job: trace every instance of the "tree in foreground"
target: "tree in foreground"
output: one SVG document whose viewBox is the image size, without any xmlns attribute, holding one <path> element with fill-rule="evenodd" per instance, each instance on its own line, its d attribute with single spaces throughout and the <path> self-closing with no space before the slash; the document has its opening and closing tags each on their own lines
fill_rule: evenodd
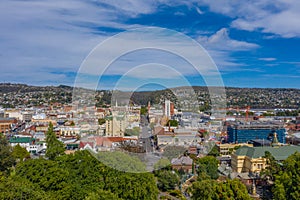
<svg viewBox="0 0 300 200">
<path fill-rule="evenodd" d="M 288 157 L 283 163 L 281 170 L 278 170 L 276 174 L 274 175 L 275 179 L 275 184 L 273 188 L 272 187 L 273 194 L 273 198 L 277 200 L 286 200 L 284 199 L 292 200 L 296 200 L 300 199 L 300 153 L 298 152 L 297 152 Z"/>
<path fill-rule="evenodd" d="M 15 162 L 15 160 L 13 156 L 12 155 L 12 149 L 4 135 L 0 134 L 0 171 L 5 172 L 6 172 L 12 167 Z"/>
<path fill-rule="evenodd" d="M 11 176 L 13 177 L 8 177 L 0 178 L 0 199 L 13 200 L 17 199 L 36 200 L 54 200 L 54 198 L 53 198 L 45 192 L 38 187 L 40 186 L 35 185 L 28 180 L 17 176 Z"/>
<path fill-rule="evenodd" d="M 53 126 L 52 123 L 50 123 L 48 129 L 46 137 L 47 148 L 46 153 L 46 158 L 47 156 L 50 160 L 54 160 L 57 156 L 64 155 L 65 149 L 63 143 L 58 140 L 57 139 L 55 134 L 53 130 Z"/>
<path fill-rule="evenodd" d="M 179 174 L 178 176 L 175 172 L 168 170 L 159 170 L 155 172 L 157 179 L 157 185 L 160 190 L 165 192 L 166 191 L 174 190 L 177 187 L 175 186 L 179 186 L 180 181 Z"/>
<path fill-rule="evenodd" d="M 25 159 L 30 158 L 30 154 L 26 149 L 22 147 L 18 144 L 13 148 L 12 155 L 16 160 L 23 161 Z"/>
<path fill-rule="evenodd" d="M 192 194 L 192 199 L 202 200 L 225 200 L 229 199 L 240 200 L 251 200 L 251 198 L 248 193 L 246 186 L 242 184 L 239 180 L 235 179 L 236 180 L 228 180 L 224 182 L 218 182 L 214 180 L 208 179 L 207 180 L 197 181 L 193 184 L 190 190 Z"/>
<path fill-rule="evenodd" d="M 15 178 L 19 177 L 21 181 L 26 180 L 24 187 L 17 183 L 14 189 L 17 193 L 14 197 L 12 193 L 9 193 L 9 189 L 3 190 L 13 197 L 10 199 L 23 199 L 19 197 L 26 188 L 28 194 L 26 197 L 32 193 L 34 199 L 41 199 L 36 197 L 34 191 L 31 191 L 31 188 L 36 188 L 36 191 L 40 191 L 48 197 L 47 199 L 65 200 L 69 199 L 76 200 L 89 199 L 87 200 L 102 199 L 128 199 L 137 200 L 141 199 L 150 200 L 157 198 L 158 191 L 154 175 L 150 173 L 127 173 L 118 171 L 103 164 L 87 151 L 78 151 L 73 154 L 60 156 L 53 160 L 41 159 L 31 159 L 18 163 L 16 169 Z M 7 184 L 3 184 L 3 188 L 7 186 Z M 0 175 L 0 181 L 1 183 L 1 173 Z M 16 178 L 12 182 L 17 181 Z M 0 191 L 2 187 L 0 183 Z"/>
<path fill-rule="evenodd" d="M 212 179 L 217 179 L 219 177 L 218 172 L 218 161 L 215 157 L 211 156 L 206 156 L 202 158 L 201 158 L 196 161 L 199 167 L 198 168 L 198 173 L 199 177 L 202 177 L 203 175 L 204 174 L 208 176 Z"/>
</svg>

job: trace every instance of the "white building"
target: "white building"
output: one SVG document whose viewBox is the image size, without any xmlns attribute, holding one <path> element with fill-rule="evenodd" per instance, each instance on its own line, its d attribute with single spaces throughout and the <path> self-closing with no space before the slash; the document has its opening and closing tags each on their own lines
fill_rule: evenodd
<svg viewBox="0 0 300 200">
<path fill-rule="evenodd" d="M 164 109 L 164 115 L 169 118 L 171 117 L 171 101 L 169 100 L 165 100 Z"/>
</svg>

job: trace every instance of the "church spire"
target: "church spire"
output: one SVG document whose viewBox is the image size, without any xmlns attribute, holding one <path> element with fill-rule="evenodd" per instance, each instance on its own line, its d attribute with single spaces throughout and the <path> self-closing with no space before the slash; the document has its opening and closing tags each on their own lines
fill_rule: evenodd
<svg viewBox="0 0 300 200">
<path fill-rule="evenodd" d="M 272 146 L 278 146 L 279 144 L 277 136 L 277 134 L 275 131 L 274 134 L 272 142 Z"/>
</svg>

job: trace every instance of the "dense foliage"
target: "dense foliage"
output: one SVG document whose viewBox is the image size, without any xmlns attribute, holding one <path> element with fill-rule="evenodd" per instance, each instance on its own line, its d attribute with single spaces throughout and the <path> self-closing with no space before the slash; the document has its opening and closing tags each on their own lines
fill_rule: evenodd
<svg viewBox="0 0 300 200">
<path fill-rule="evenodd" d="M 146 172 L 146 167 L 144 163 L 140 161 L 140 159 L 135 155 L 139 155 L 137 154 L 130 155 L 129 153 L 128 153 L 117 151 L 113 152 L 100 152 L 96 155 L 97 159 L 107 166 L 118 170 L 119 171 L 136 173 L 139 172 Z"/>
<path fill-rule="evenodd" d="M 158 188 L 162 191 L 168 191 L 173 190 L 177 187 L 175 186 L 179 186 L 180 179 L 178 174 L 177 174 L 173 171 L 168 170 L 164 169 L 163 170 L 159 170 L 155 172 L 155 174 L 157 178 L 157 184 Z"/>
<path fill-rule="evenodd" d="M 191 191 L 192 195 L 192 199 L 202 200 L 225 200 L 229 199 L 240 200 L 249 200 L 251 199 L 249 195 L 245 185 L 244 185 L 238 180 L 237 179 L 233 180 L 228 180 L 224 182 L 218 182 L 214 180 L 208 179 L 200 181 L 196 181 L 192 186 Z"/>
<path fill-rule="evenodd" d="M 178 125 L 178 121 L 176 120 L 169 120 L 167 123 L 167 125 L 169 125 L 173 127 L 177 127 Z"/>
<path fill-rule="evenodd" d="M 10 167 L 12 167 L 15 162 L 15 158 L 12 155 L 12 147 L 8 145 L 8 142 L 6 138 L 1 133 L 0 135 L 0 171 L 4 172 L 8 172 Z"/>
<path fill-rule="evenodd" d="M 188 188 L 188 194 L 190 192 L 192 199 L 202 200 L 200 199 L 207 200 L 225 200 L 229 199 L 240 200 L 246 200 L 251 199 L 248 193 L 246 186 L 244 185 L 237 179 L 233 180 L 226 179 L 226 181 L 218 181 L 219 176 L 218 171 L 218 160 L 213 156 L 206 156 L 202 158 L 196 158 L 194 159 L 196 163 L 198 175 L 197 181 L 194 182 L 190 188 Z"/>
<path fill-rule="evenodd" d="M 22 160 L 30 158 L 30 153 L 26 150 L 27 149 L 22 147 L 18 144 L 13 148 L 12 152 L 12 156 L 18 161 L 24 161 Z"/>
<path fill-rule="evenodd" d="M 17 164 L 15 172 L 9 176 L 5 176 L 0 173 L 0 199 L 84 199 L 88 199 L 92 200 L 97 199 L 156 199 L 158 192 L 153 174 L 147 173 L 127 173 L 118 171 L 108 167 L 97 160 L 87 151 L 79 151 L 74 154 L 61 156 L 57 157 L 53 160 L 39 159 L 30 159 Z"/>
<path fill-rule="evenodd" d="M 273 189 L 273 193 L 274 199 L 279 200 L 296 200 L 300 199 L 300 153 L 298 152 L 288 157 L 283 163 L 283 164 L 279 170 L 275 169 L 279 166 L 277 165 L 274 167 L 273 165 L 271 169 L 272 171 L 275 168 L 274 174 L 275 182 Z"/>
<path fill-rule="evenodd" d="M 215 157 L 211 156 L 206 156 L 202 158 L 201 158 L 196 161 L 196 163 L 198 167 L 198 172 L 199 178 L 206 179 L 207 177 L 213 179 L 217 179 L 219 175 L 218 174 L 218 161 Z"/>
<path fill-rule="evenodd" d="M 167 146 L 166 148 L 165 146 L 163 153 L 163 157 L 165 157 L 169 159 L 170 160 L 172 160 L 174 158 L 180 157 L 179 156 L 184 154 L 187 150 L 188 149 L 182 146 Z"/>
<path fill-rule="evenodd" d="M 146 115 L 148 111 L 147 108 L 148 107 L 142 106 L 140 110 L 140 114 L 142 115 Z"/>
<path fill-rule="evenodd" d="M 56 135 L 53 130 L 53 126 L 51 122 L 49 125 L 49 127 L 46 136 L 47 149 L 46 153 L 46 157 L 47 157 L 51 160 L 55 159 L 58 156 L 63 155 L 65 150 L 64 145 L 62 142 L 58 141 L 58 138 L 57 140 Z"/>
</svg>

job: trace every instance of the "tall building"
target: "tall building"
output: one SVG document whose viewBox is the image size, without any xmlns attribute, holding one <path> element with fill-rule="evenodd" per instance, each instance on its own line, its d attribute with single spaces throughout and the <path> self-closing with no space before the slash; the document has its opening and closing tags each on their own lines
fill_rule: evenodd
<svg viewBox="0 0 300 200">
<path fill-rule="evenodd" d="M 120 137 L 124 136 L 125 130 L 128 125 L 128 121 L 126 115 L 117 115 L 115 116 L 110 116 L 106 117 L 106 128 L 105 132 L 106 136 L 115 137 Z"/>
<path fill-rule="evenodd" d="M 167 118 L 171 118 L 171 117 L 174 113 L 174 104 L 169 100 L 165 100 L 165 102 L 163 106 L 164 114 Z"/>
<path fill-rule="evenodd" d="M 248 125 L 242 124 L 232 124 L 227 126 L 227 130 L 228 142 L 231 143 L 243 143 L 248 142 L 251 140 L 259 139 L 272 141 L 275 133 L 277 133 L 277 138 L 279 143 L 285 143 L 285 133 L 286 131 L 283 125 L 284 124 L 252 124 Z"/>
</svg>

